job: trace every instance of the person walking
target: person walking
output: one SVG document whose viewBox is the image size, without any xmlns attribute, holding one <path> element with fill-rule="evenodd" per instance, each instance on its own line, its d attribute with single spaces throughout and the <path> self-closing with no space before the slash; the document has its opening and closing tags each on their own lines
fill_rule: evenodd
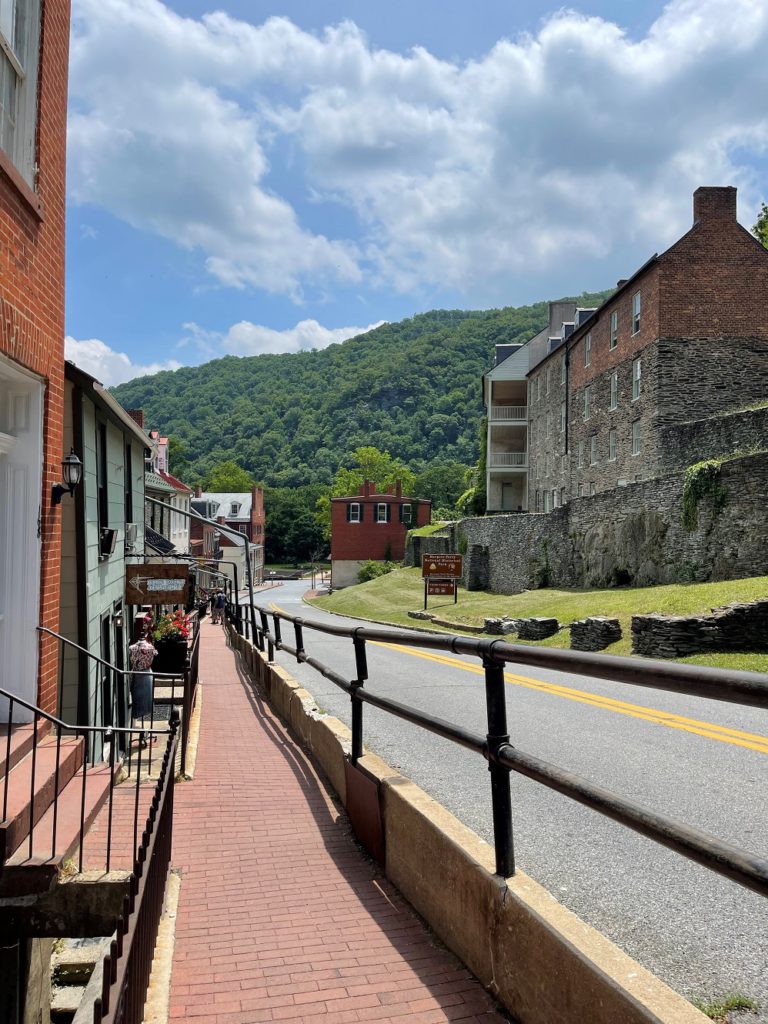
<svg viewBox="0 0 768 1024">
<path fill-rule="evenodd" d="M 145 621 L 138 639 L 129 649 L 132 673 L 131 684 L 131 714 L 134 724 L 139 718 L 143 729 L 145 716 L 151 714 L 153 699 L 153 679 L 152 666 L 157 650 L 151 640 L 151 623 Z M 147 744 L 146 734 L 143 730 L 140 735 L 140 749 L 146 748 Z"/>
<path fill-rule="evenodd" d="M 226 597 L 223 590 L 219 589 L 216 595 L 214 602 L 215 617 L 214 621 L 221 624 L 224 620 L 224 616 L 226 603 Z"/>
</svg>

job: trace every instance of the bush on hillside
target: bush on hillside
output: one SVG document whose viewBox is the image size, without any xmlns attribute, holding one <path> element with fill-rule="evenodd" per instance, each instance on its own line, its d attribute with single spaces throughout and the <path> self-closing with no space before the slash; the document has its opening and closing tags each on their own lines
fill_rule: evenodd
<svg viewBox="0 0 768 1024">
<path fill-rule="evenodd" d="M 399 567 L 398 563 L 391 561 L 387 561 L 367 560 L 362 563 L 358 573 L 358 582 L 363 583 L 372 580 L 388 573 Z"/>
</svg>

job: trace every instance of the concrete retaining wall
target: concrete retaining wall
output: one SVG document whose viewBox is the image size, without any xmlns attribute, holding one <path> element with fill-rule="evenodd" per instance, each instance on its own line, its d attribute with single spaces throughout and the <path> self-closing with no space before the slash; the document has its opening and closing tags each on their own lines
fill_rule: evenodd
<svg viewBox="0 0 768 1024">
<path fill-rule="evenodd" d="M 417 786 L 373 754 L 366 754 L 358 765 L 378 786 L 386 855 L 385 871 L 390 879 L 447 946 L 457 955 L 521 1024 L 665 1024 L 706 1024 L 707 1018 L 595 930 L 564 908 L 542 887 L 521 872 L 506 881 L 494 875 L 493 849 Z M 232 641 L 255 680 L 263 687 L 273 706 L 313 756 L 346 806 L 345 762 L 350 752 L 351 734 L 344 724 L 319 712 L 310 693 L 245 640 L 232 633 Z"/>
</svg>

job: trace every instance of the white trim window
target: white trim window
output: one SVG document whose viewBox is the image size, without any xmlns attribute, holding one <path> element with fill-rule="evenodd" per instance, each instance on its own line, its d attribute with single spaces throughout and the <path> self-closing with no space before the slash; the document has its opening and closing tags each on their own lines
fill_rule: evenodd
<svg viewBox="0 0 768 1024">
<path fill-rule="evenodd" d="M 590 482 L 589 486 L 590 490 L 589 492 L 590 496 L 595 496 L 596 492 L 596 486 L 595 482 Z"/>
<path fill-rule="evenodd" d="M 634 457 L 641 453 L 642 441 L 642 431 L 641 420 L 638 419 L 632 422 L 632 446 L 631 450 Z"/>
<path fill-rule="evenodd" d="M 577 468 L 583 468 L 584 462 L 584 441 L 579 439 L 578 446 L 578 459 Z"/>
<path fill-rule="evenodd" d="M 587 385 L 584 389 L 584 402 L 583 417 L 584 421 L 590 420 L 592 408 L 592 385 Z"/>
<path fill-rule="evenodd" d="M 547 438 L 551 437 L 552 427 L 552 417 L 551 412 L 547 412 L 546 417 L 546 434 Z"/>
<path fill-rule="evenodd" d="M 536 396 L 538 402 L 541 398 L 541 374 L 536 379 L 536 388 L 537 394 Z"/>
<path fill-rule="evenodd" d="M 616 410 L 618 403 L 618 372 L 614 371 L 611 375 L 610 380 L 610 395 L 609 410 Z"/>
<path fill-rule="evenodd" d="M 5 152 L 30 188 L 35 188 L 36 165 L 35 154 L 37 108 L 37 87 L 40 25 L 40 0 L 0 0 L 0 147 Z"/>
<path fill-rule="evenodd" d="M 559 493 L 557 489 L 553 488 L 551 493 L 552 495 L 552 509 L 554 510 L 558 508 L 559 504 Z"/>
<path fill-rule="evenodd" d="M 547 514 L 550 510 L 550 490 L 543 490 L 543 511 Z"/>
<path fill-rule="evenodd" d="M 639 290 L 633 295 L 632 302 L 632 334 L 635 335 L 640 331 L 641 323 L 641 294 Z"/>
<path fill-rule="evenodd" d="M 597 464 L 598 460 L 597 439 L 597 435 L 592 435 L 590 439 L 590 466 L 593 466 Z"/>
<path fill-rule="evenodd" d="M 566 358 L 564 355 L 561 360 L 561 384 L 565 384 L 567 379 Z"/>
<path fill-rule="evenodd" d="M 560 501 L 561 505 L 566 505 L 566 490 L 563 485 L 560 492 Z"/>
<path fill-rule="evenodd" d="M 230 516 L 235 517 L 239 515 L 240 510 L 241 506 L 239 502 L 232 502 L 230 510 Z"/>
<path fill-rule="evenodd" d="M 615 428 L 609 429 L 608 442 L 608 461 L 616 461 L 617 455 L 617 432 Z"/>
<path fill-rule="evenodd" d="M 377 503 L 376 510 L 376 523 L 384 523 L 388 522 L 388 511 L 389 507 L 387 503 Z"/>
<path fill-rule="evenodd" d="M 636 357 L 632 363 L 632 400 L 634 401 L 640 397 L 642 388 L 642 378 L 641 357 Z"/>
<path fill-rule="evenodd" d="M 591 344 L 592 346 L 591 332 L 588 332 L 585 338 L 584 350 L 585 354 L 585 361 L 584 365 L 587 367 L 590 366 L 591 360 Z"/>
<path fill-rule="evenodd" d="M 580 483 L 578 486 L 577 494 L 578 498 L 582 498 L 584 495 L 584 485 Z"/>
<path fill-rule="evenodd" d="M 546 380 L 545 393 L 547 396 L 550 392 L 551 382 L 551 365 L 548 365 L 546 372 Z"/>
<path fill-rule="evenodd" d="M 362 518 L 361 515 L 361 503 L 349 503 L 348 510 L 348 521 L 351 523 L 360 523 Z"/>
<path fill-rule="evenodd" d="M 564 434 L 566 427 L 566 404 L 564 400 L 560 406 L 560 432 Z"/>
<path fill-rule="evenodd" d="M 400 517 L 402 522 L 407 525 L 410 525 L 412 521 L 412 505 L 409 503 L 405 503 L 400 505 Z"/>
<path fill-rule="evenodd" d="M 617 347 L 618 337 L 618 309 L 611 312 L 610 323 L 610 349 L 612 350 Z"/>
</svg>

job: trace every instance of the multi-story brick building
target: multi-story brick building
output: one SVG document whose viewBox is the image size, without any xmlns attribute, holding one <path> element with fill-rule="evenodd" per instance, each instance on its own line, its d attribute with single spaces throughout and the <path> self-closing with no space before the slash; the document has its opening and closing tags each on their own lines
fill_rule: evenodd
<svg viewBox="0 0 768 1024">
<path fill-rule="evenodd" d="M 250 566 L 253 582 L 262 582 L 264 567 L 265 515 L 263 488 L 255 486 L 248 492 L 204 492 L 198 485 L 192 503 L 192 509 L 234 529 L 248 538 L 251 558 Z M 220 532 L 217 542 L 219 547 L 227 550 L 218 556 L 222 571 L 233 576 L 225 563 L 234 562 L 238 568 L 239 582 L 242 586 L 246 579 L 245 546 L 230 534 Z M 196 531 L 190 536 L 196 541 L 203 539 L 203 533 Z"/>
<path fill-rule="evenodd" d="M 51 505 L 52 486 L 61 480 L 64 377 L 64 277 L 65 153 L 69 25 L 69 0 L 29 0 L 24 4 L 8 0 L 0 23 L 3 94 L 0 104 L 0 422 L 0 651 L 0 687 L 55 713 L 57 698 L 57 654 L 55 640 L 40 637 L 36 629 L 38 623 L 56 629 L 59 620 L 60 506 Z M 0 722 L 7 715 L 6 702 L 0 699 Z"/>
<path fill-rule="evenodd" d="M 357 495 L 331 498 L 331 584 L 333 588 L 341 588 L 357 583 L 361 563 L 367 560 L 401 561 L 405 553 L 405 543 L 408 530 L 429 524 L 431 516 L 431 504 L 429 500 L 403 496 L 400 481 L 383 493 L 376 492 L 374 483 L 366 480 Z"/>
<path fill-rule="evenodd" d="M 529 443 L 528 508 L 546 512 L 566 501 L 656 477 L 669 465 L 669 427 L 695 420 L 702 420 L 764 401 L 768 388 L 768 321 L 764 313 L 768 296 L 768 253 L 736 219 L 736 188 L 702 188 L 695 191 L 693 228 L 661 255 L 655 255 L 628 280 L 621 281 L 611 298 L 572 328 L 562 346 L 555 346 L 538 361 L 532 355 L 529 373 Z M 702 449 L 700 459 L 711 454 Z"/>
</svg>

